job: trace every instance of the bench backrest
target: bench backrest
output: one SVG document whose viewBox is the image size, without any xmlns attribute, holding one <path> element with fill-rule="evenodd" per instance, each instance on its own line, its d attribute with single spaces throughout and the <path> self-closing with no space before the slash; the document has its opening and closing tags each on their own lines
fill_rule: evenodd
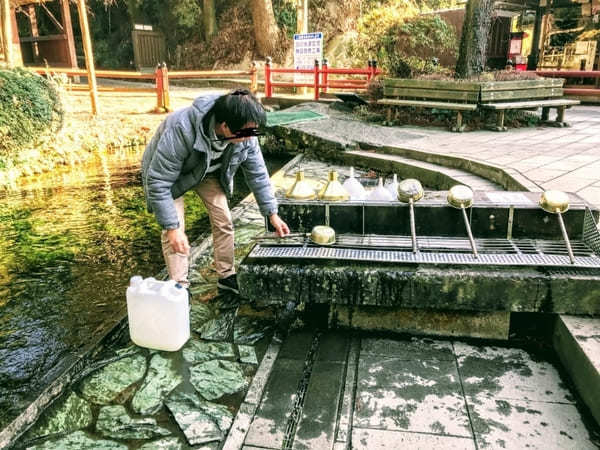
<svg viewBox="0 0 600 450">
<path fill-rule="evenodd" d="M 485 103 L 556 98 L 564 96 L 562 86 L 565 79 L 555 78 L 550 78 L 535 80 L 527 80 L 492 82 L 459 82 L 436 80 L 428 80 L 385 78 L 383 82 L 384 90 L 384 97 L 389 98 L 420 100 L 429 100 L 470 103 L 486 102 Z"/>
<path fill-rule="evenodd" d="M 493 82 L 485 82 L 481 83 L 481 102 L 490 103 L 509 101 L 513 102 L 517 101 L 558 98 L 563 97 L 563 85 L 564 79 L 558 78 L 546 78 L 548 79 L 511 81 Z"/>
<path fill-rule="evenodd" d="M 478 83 L 459 83 L 437 80 L 425 80 L 405 79 L 385 78 L 383 82 L 384 86 L 384 97 L 404 99 L 445 101 L 452 102 L 478 103 L 480 87 Z"/>
</svg>

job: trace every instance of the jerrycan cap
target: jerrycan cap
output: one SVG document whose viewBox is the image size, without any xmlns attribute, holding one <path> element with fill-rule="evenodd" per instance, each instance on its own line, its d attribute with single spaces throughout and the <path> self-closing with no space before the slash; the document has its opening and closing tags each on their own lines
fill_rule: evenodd
<svg viewBox="0 0 600 450">
<path fill-rule="evenodd" d="M 143 281 L 143 277 L 138 275 L 134 275 L 136 276 L 131 277 L 129 285 L 132 287 L 135 287 L 140 285 Z"/>
</svg>

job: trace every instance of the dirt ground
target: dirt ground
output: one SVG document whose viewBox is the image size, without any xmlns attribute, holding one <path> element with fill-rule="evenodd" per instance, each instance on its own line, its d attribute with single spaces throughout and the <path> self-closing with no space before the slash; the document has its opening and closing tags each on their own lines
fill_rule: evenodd
<svg viewBox="0 0 600 450">
<path fill-rule="evenodd" d="M 98 92 L 98 113 L 95 117 L 91 112 L 91 97 L 88 91 L 70 91 L 65 88 L 62 93 L 65 114 L 63 127 L 57 134 L 47 136 L 30 148 L 22 150 L 9 166 L 0 170 L 0 186 L 8 188 L 29 183 L 32 177 L 66 166 L 74 166 L 97 158 L 98 153 L 114 147 L 142 144 L 151 138 L 158 125 L 167 117 L 167 113 L 155 113 L 156 97 L 151 93 Z M 211 92 L 221 93 L 227 90 L 212 88 L 177 88 L 171 89 L 171 108 L 175 110 L 190 105 L 197 96 Z"/>
</svg>

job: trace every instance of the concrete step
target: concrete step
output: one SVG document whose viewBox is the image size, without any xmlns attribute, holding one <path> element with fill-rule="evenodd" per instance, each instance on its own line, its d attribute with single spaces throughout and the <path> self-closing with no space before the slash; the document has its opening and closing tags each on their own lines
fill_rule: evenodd
<svg viewBox="0 0 600 450">
<path fill-rule="evenodd" d="M 419 179 L 423 185 L 442 190 L 448 189 L 456 184 L 465 184 L 475 190 L 490 191 L 503 190 L 503 187 L 487 179 L 462 169 L 448 167 L 395 154 L 391 154 L 383 150 L 372 151 L 366 150 L 349 150 L 340 155 L 348 164 L 367 166 L 399 173 L 402 178 L 410 177 Z"/>
<path fill-rule="evenodd" d="M 557 322 L 553 338 L 553 345 L 564 367 L 570 376 L 583 401 L 588 407 L 596 422 L 600 424 L 600 318 L 570 316 L 566 315 L 560 315 Z"/>
<path fill-rule="evenodd" d="M 232 426 L 233 432 L 241 431 L 234 446 L 229 439 L 223 449 L 316 449 L 345 450 L 349 449 L 446 448 L 466 449 L 487 448 L 562 448 L 594 449 L 598 428 L 578 407 L 581 400 L 572 395 L 557 369 L 540 354 L 523 349 L 447 340 L 391 338 L 388 334 L 293 331 L 283 344 L 270 372 L 256 410 L 247 417 L 244 427 Z"/>
<path fill-rule="evenodd" d="M 317 335 L 313 332 L 307 330 L 292 333 L 284 343 L 276 360 L 265 387 L 262 399 L 251 424 L 244 442 L 245 448 L 278 449 L 282 448 L 305 449 L 333 448 L 339 407 L 343 395 L 346 372 L 346 362 L 350 339 L 346 333 L 334 332 L 327 332 Z"/>
</svg>

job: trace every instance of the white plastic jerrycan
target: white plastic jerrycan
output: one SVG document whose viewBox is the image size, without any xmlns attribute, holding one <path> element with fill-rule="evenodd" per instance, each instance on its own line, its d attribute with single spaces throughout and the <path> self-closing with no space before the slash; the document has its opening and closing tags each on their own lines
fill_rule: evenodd
<svg viewBox="0 0 600 450">
<path fill-rule="evenodd" d="M 159 281 L 152 277 L 144 279 L 140 276 L 133 276 L 126 292 L 130 336 L 133 342 L 139 346 L 157 350 L 170 351 L 175 351 L 180 349 L 190 337 L 189 310 L 188 291 L 172 280 L 166 281 Z"/>
</svg>

